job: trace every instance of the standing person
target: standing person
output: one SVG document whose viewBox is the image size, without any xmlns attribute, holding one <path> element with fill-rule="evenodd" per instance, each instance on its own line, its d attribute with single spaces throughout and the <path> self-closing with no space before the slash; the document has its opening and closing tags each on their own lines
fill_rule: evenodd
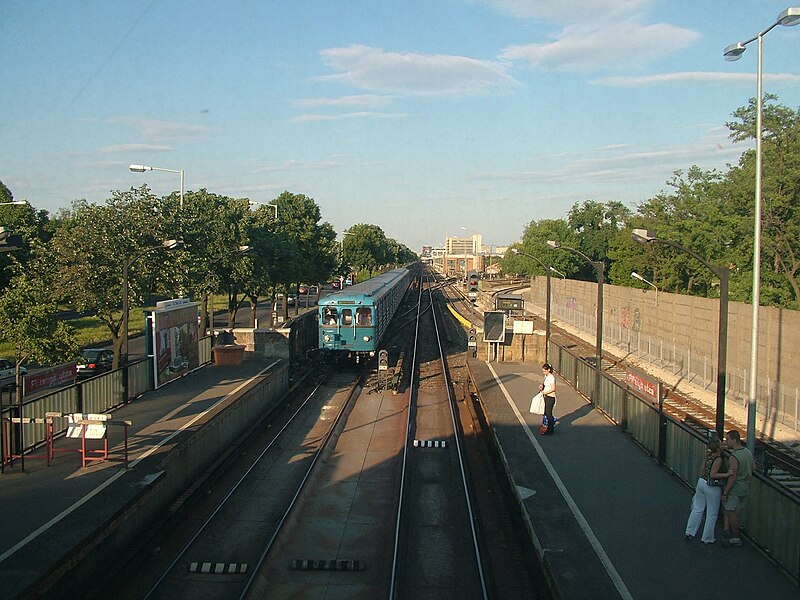
<svg viewBox="0 0 800 600">
<path fill-rule="evenodd" d="M 540 429 L 540 434 L 545 435 L 552 435 L 554 432 L 554 424 L 553 409 L 556 402 L 556 380 L 551 366 L 548 362 L 542 365 L 542 370 L 544 374 L 544 378 L 543 382 L 539 387 L 540 391 L 543 395 L 545 404 L 544 413 L 545 422 Z"/>
<path fill-rule="evenodd" d="M 747 448 L 742 446 L 740 434 L 737 430 L 730 430 L 726 436 L 726 447 L 732 452 L 728 460 L 728 478 L 722 494 L 724 513 L 723 547 L 736 547 L 741 546 L 740 533 L 739 512 L 745 506 L 750 487 L 752 477 L 753 455 Z"/>
<path fill-rule="evenodd" d="M 686 541 L 691 540 L 697 535 L 705 512 L 705 523 L 701 540 L 705 544 L 715 544 L 715 526 L 719 512 L 722 487 L 729 474 L 722 472 L 723 463 L 720 440 L 715 437 L 708 442 L 707 449 L 700 472 L 692 502 L 692 507 L 686 526 L 685 535 Z"/>
</svg>

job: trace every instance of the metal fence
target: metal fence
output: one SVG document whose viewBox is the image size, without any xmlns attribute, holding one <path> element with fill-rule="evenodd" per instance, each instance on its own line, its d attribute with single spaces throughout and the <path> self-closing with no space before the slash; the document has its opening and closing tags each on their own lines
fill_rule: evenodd
<svg viewBox="0 0 800 600">
<path fill-rule="evenodd" d="M 603 321 L 603 340 L 605 346 L 612 345 L 624 352 L 650 364 L 669 371 L 687 382 L 715 392 L 717 375 L 716 357 L 696 352 L 685 346 L 623 327 L 618 323 Z M 779 422 L 800 432 L 800 388 L 786 386 L 766 376 L 759 384 L 757 411 L 772 421 Z M 747 407 L 749 388 L 749 369 L 733 368 L 726 373 L 726 398 Z M 563 306 L 551 306 L 553 317 L 592 335 L 596 334 L 596 315 Z"/>
<path fill-rule="evenodd" d="M 663 412 L 663 407 L 638 396 L 623 383 L 604 375 L 601 378 L 600 392 L 593 403 L 627 433 L 643 448 L 692 488 L 696 483 L 698 470 L 705 453 L 707 439 Z M 800 514 L 800 497 L 755 472 L 746 508 L 742 512 L 748 536 L 766 553 L 785 569 L 797 581 L 800 577 Z M 551 340 L 548 350 L 549 360 L 559 375 L 588 397 L 592 397 L 595 373 L 593 366 Z"/>
<path fill-rule="evenodd" d="M 148 357 L 128 365 L 127 372 L 124 367 L 24 401 L 22 405 L 16 404 L 3 407 L 2 418 L 3 437 L 7 436 L 12 430 L 25 428 L 13 436 L 15 446 L 11 452 L 29 451 L 44 442 L 47 436 L 44 423 L 33 423 L 9 427 L 9 418 L 44 419 L 47 412 L 70 413 L 104 413 L 139 396 L 153 388 L 153 378 L 152 359 Z M 201 337 L 198 342 L 200 366 L 211 362 L 212 337 Z M 63 424 L 56 434 L 64 431 L 67 424 Z"/>
</svg>

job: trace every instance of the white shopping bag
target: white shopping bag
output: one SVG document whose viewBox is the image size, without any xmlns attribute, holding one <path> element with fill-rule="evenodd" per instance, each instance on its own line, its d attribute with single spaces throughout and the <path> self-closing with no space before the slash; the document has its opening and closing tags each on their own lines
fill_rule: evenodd
<svg viewBox="0 0 800 600">
<path fill-rule="evenodd" d="M 531 404 L 529 409 L 529 413 L 544 414 L 545 401 L 543 395 L 540 391 L 532 399 Z"/>
</svg>

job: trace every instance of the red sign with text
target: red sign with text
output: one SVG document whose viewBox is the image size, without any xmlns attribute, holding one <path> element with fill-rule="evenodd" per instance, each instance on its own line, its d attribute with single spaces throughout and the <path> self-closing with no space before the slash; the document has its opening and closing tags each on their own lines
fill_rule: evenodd
<svg viewBox="0 0 800 600">
<path fill-rule="evenodd" d="M 655 403 L 659 403 L 659 383 L 651 379 L 639 371 L 628 369 L 626 372 L 626 379 L 628 386 L 638 391 L 644 397 Z"/>
</svg>

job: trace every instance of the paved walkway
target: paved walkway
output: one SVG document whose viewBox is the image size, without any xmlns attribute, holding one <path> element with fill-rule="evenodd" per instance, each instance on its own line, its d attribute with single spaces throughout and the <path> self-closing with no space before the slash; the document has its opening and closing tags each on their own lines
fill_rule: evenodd
<svg viewBox="0 0 800 600">
<path fill-rule="evenodd" d="M 541 416 L 528 413 L 529 403 L 542 378 L 539 363 L 487 363 L 475 360 L 470 362 L 489 418 L 499 440 L 521 497 L 562 598 L 635 598 L 645 600 L 721 597 L 733 589 L 737 598 L 798 599 L 798 587 L 787 575 L 753 547 L 731 548 L 686 541 L 683 536 L 693 492 L 658 464 L 564 381 L 558 377 L 558 401 L 555 412 L 560 421 L 553 436 L 538 436 Z"/>
<path fill-rule="evenodd" d="M 159 478 L 157 467 L 159 457 L 177 444 L 195 428 L 213 416 L 216 409 L 258 374 L 277 362 L 273 359 L 251 359 L 236 367 L 205 366 L 114 411 L 114 419 L 130 420 L 133 424 L 129 431 L 130 469 L 122 468 L 122 427 L 109 428 L 111 453 L 109 461 L 92 463 L 83 470 L 79 453 L 58 453 L 50 468 L 43 459 L 26 457 L 24 474 L 19 470 L 18 462 L 0 478 L 0 505 L 3 511 L 2 534 L 0 541 L 0 599 L 17 597 L 36 581 L 51 576 L 72 560 L 72 551 L 102 533 L 101 528 Z M 56 450 L 78 449 L 80 440 L 57 438 Z"/>
</svg>

